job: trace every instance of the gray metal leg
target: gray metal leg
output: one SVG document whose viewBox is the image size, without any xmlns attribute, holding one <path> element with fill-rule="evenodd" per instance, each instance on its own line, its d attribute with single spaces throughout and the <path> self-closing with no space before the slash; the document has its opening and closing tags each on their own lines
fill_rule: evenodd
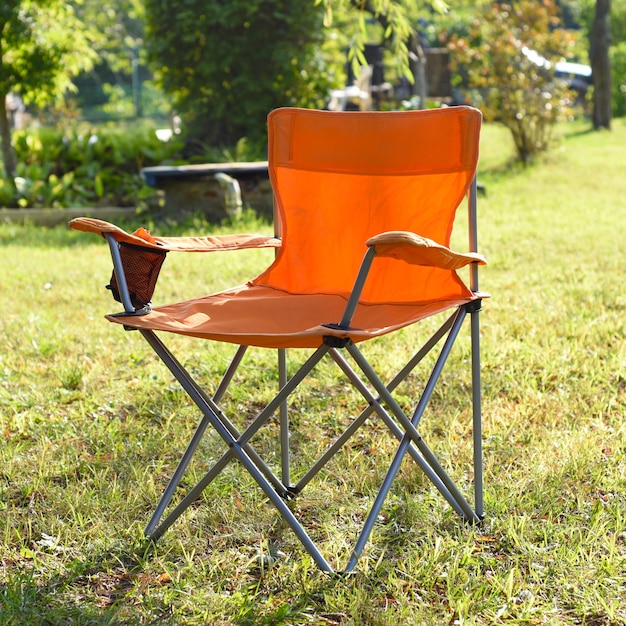
<svg viewBox="0 0 626 626">
<path fill-rule="evenodd" d="M 283 494 L 278 492 L 266 476 L 264 470 L 259 467 L 260 458 L 252 459 L 246 446 L 249 440 L 263 425 L 330 349 L 325 346 L 320 347 L 308 360 L 297 373 L 279 392 L 243 433 L 236 438 L 231 431 L 232 426 L 212 399 L 202 392 L 182 366 L 156 336 L 152 331 L 141 331 L 144 336 L 207 419 L 229 447 L 228 451 L 194 488 L 172 514 L 164 521 L 163 528 L 157 527 L 152 530 L 150 536 L 155 538 L 160 536 L 198 496 L 202 491 L 219 473 L 232 457 L 241 462 L 285 520 L 322 571 L 333 571 L 284 501 Z"/>
<path fill-rule="evenodd" d="M 295 490 L 299 492 L 326 464 L 349 439 L 354 432 L 360 427 L 375 410 L 374 404 L 370 404 L 350 425 L 346 431 L 332 444 L 320 458 L 297 483 Z M 424 345 L 394 377 L 387 386 L 388 391 L 393 391 L 415 368 L 440 340 L 451 327 L 456 314 L 449 317 Z M 357 381 L 359 379 L 338 351 L 334 348 L 330 353 L 348 377 L 350 371 Z M 371 403 L 371 398 L 363 394 L 366 400 Z"/>
<path fill-rule="evenodd" d="M 152 536 L 152 532 L 159 522 L 165 510 L 169 504 L 183 476 L 185 471 L 199 444 L 210 422 L 206 417 L 203 417 L 167 486 L 153 514 L 144 531 L 147 536 Z M 240 346 L 237 351 L 214 396 L 214 401 L 219 402 L 223 396 L 235 373 L 246 351 L 247 346 Z"/>
<path fill-rule="evenodd" d="M 472 509 L 416 430 L 444 366 L 466 314 L 465 309 L 459 309 L 442 326 L 387 386 L 380 379 L 353 343 L 345 347 L 378 395 L 377 398 L 336 349 L 323 345 L 312 355 L 291 380 L 287 380 L 285 354 L 279 352 L 280 390 L 273 400 L 259 413 L 251 425 L 242 433 L 224 416 L 216 403 L 222 396 L 233 376 L 245 351 L 240 349 L 213 398 L 208 397 L 161 342 L 152 331 L 140 331 L 200 409 L 204 416 L 171 482 L 146 529 L 146 534 L 153 539 L 159 538 L 199 496 L 232 459 L 241 462 L 291 528 L 321 570 L 328 571 L 332 569 L 284 501 L 285 489 L 289 484 L 288 422 L 286 411 L 281 411 L 288 397 L 328 351 L 369 405 L 295 487 L 301 489 L 341 447 L 374 411 L 380 416 L 400 443 L 355 545 L 345 571 L 353 570 L 367 542 L 404 457 L 407 451 L 459 515 L 477 521 L 482 515 L 482 485 L 480 437 L 480 403 L 474 398 L 474 450 L 476 469 L 476 513 Z M 228 450 L 186 495 L 159 526 L 159 521 L 208 423 L 212 425 L 228 446 Z M 415 411 L 410 419 L 396 402 L 391 393 L 446 333 L 447 337 Z M 251 447 L 249 441 L 278 409 L 281 419 L 281 446 L 287 450 L 281 453 L 282 483 Z M 479 362 L 473 357 L 474 396 L 480 396 Z M 476 347 L 478 326 L 472 314 L 472 343 Z"/>
<path fill-rule="evenodd" d="M 484 518 L 483 466 L 482 439 L 482 403 L 480 349 L 479 310 L 471 312 L 472 376 L 472 403 L 473 411 L 474 477 L 475 505 L 476 514 L 480 519 Z"/>
<path fill-rule="evenodd" d="M 381 508 L 412 440 L 424 456 L 427 462 L 440 478 L 468 519 L 478 520 L 476 514 L 445 472 L 434 455 L 427 447 L 415 429 L 421 418 L 445 363 L 465 316 L 464 308 L 457 312 L 457 317 L 439 357 L 411 420 L 409 420 L 372 368 L 354 345 L 347 346 L 348 351 L 394 415 L 405 429 L 405 434 L 369 513 L 345 571 L 352 571 L 370 535 Z"/>
<path fill-rule="evenodd" d="M 280 434 L 281 462 L 281 469 L 282 483 L 284 487 L 289 488 L 291 484 L 290 481 L 290 460 L 289 437 L 289 418 L 287 397 L 281 404 L 279 410 Z M 283 388 L 287 382 L 287 374 L 286 349 L 278 349 L 278 356 L 279 388 Z"/>
<path fill-rule="evenodd" d="M 365 413 L 370 414 L 369 409 L 375 410 L 385 423 L 395 437 L 402 442 L 405 432 L 397 424 L 382 405 L 379 398 L 374 398 L 367 387 L 344 359 L 338 355 L 342 360 L 340 366 L 348 378 L 370 404 L 370 406 L 362 413 L 360 417 Z M 452 494 L 440 477 L 433 469 L 411 440 L 408 451 L 414 460 L 441 494 L 461 517 L 466 517 L 465 513 L 459 505 L 457 499 Z M 425 448 L 425 442 L 421 446 Z M 356 429 L 352 429 L 352 433 Z"/>
</svg>

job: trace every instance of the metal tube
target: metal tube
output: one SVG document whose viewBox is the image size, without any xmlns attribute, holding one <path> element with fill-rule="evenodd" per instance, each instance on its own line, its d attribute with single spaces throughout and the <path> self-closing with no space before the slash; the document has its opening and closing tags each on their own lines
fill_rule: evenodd
<svg viewBox="0 0 626 626">
<path fill-rule="evenodd" d="M 269 482 L 273 484 L 277 491 L 284 493 L 283 485 L 267 465 L 247 442 L 267 420 L 273 411 L 266 409 L 258 414 L 255 420 L 242 435 L 234 425 L 221 411 L 217 405 L 192 378 L 166 347 L 156 336 L 152 331 L 139 330 L 151 346 L 178 380 L 190 397 L 230 447 L 233 441 L 239 441 L 249 455 L 258 465 Z M 243 356 L 243 351 L 239 349 L 234 360 L 235 362 Z M 229 433 L 227 437 L 221 433 Z M 229 371 L 233 369 L 232 362 Z M 219 423 L 217 427 L 215 420 Z"/>
<path fill-rule="evenodd" d="M 132 303 L 129 292 L 118 244 L 111 233 L 104 233 L 110 248 L 116 280 L 120 297 L 126 313 L 135 313 L 135 308 Z"/>
<path fill-rule="evenodd" d="M 177 516 L 196 499 L 204 487 L 214 478 L 233 455 L 239 460 L 278 510 L 322 571 L 333 571 L 330 566 L 323 557 L 302 526 L 285 503 L 282 497 L 271 484 L 244 447 L 246 443 L 276 409 L 280 402 L 291 393 L 328 350 L 326 346 L 320 347 L 307 361 L 295 376 L 282 388 L 274 399 L 259 414 L 254 422 L 235 440 L 225 422 L 225 418 L 213 400 L 200 390 L 181 365 L 152 331 L 141 331 L 144 336 L 194 402 L 203 412 L 208 420 L 231 449 L 218 461 L 219 469 L 212 468 L 187 498 L 177 509 Z M 168 525 L 176 519 L 171 514 Z M 161 533 L 154 531 L 153 536 Z"/>
<path fill-rule="evenodd" d="M 167 519 L 168 526 L 196 499 L 206 485 L 214 478 L 233 455 L 240 461 L 282 515 L 322 571 L 333 571 L 285 503 L 282 496 L 268 480 L 262 469 L 249 454 L 245 446 L 249 440 L 267 420 L 280 404 L 297 386 L 326 353 L 329 348 L 325 346 L 320 347 L 307 361 L 298 372 L 279 392 L 276 396 L 257 417 L 253 422 L 236 440 L 230 430 L 231 425 L 214 402 L 203 392 L 197 386 L 181 365 L 152 331 L 141 331 L 144 336 L 194 402 L 202 411 L 207 419 L 230 448 L 218 462 L 218 468 L 212 468 L 176 509 L 176 516 L 173 512 Z M 150 534 L 154 537 L 159 536 L 165 530 L 157 529 Z"/>
<path fill-rule="evenodd" d="M 473 310 L 471 315 L 472 375 L 473 436 L 474 450 L 474 474 L 475 508 L 477 516 L 482 520 L 484 513 L 483 472 L 482 449 L 482 399 L 480 361 L 480 339 L 479 310 Z M 478 252 L 477 203 L 477 180 L 475 176 L 470 190 L 468 206 L 469 220 L 469 239 L 470 251 Z M 470 289 L 474 292 L 479 292 L 478 269 L 478 264 L 473 262 L 470 266 Z"/>
<path fill-rule="evenodd" d="M 384 408 L 381 403 L 379 398 L 374 398 L 367 387 L 347 362 L 341 355 L 337 355 L 338 363 L 346 375 L 358 390 L 370 404 L 369 409 L 375 410 L 396 438 L 401 442 L 405 434 Z M 443 496 L 459 515 L 463 517 L 466 515 L 459 506 L 449 490 L 437 474 L 427 462 L 415 446 L 411 440 L 408 451 L 414 460 Z M 364 410 L 359 419 L 365 414 L 369 415 L 372 411 Z"/>
<path fill-rule="evenodd" d="M 298 482 L 295 490 L 299 493 L 336 453 L 373 412 L 374 408 L 371 404 L 356 418 L 348 428 L 326 451 Z M 449 317 L 442 325 L 395 376 L 387 386 L 388 391 L 393 391 L 435 346 L 452 325 L 456 314 Z M 338 359 L 346 362 L 337 350 L 331 349 L 331 355 L 339 365 Z"/>
<path fill-rule="evenodd" d="M 477 180 L 475 175 L 470 188 L 468 199 L 468 217 L 469 239 L 469 250 L 472 252 L 478 252 L 478 239 L 477 216 Z M 478 263 L 475 262 L 470 264 L 469 268 L 470 276 L 470 288 L 473 293 L 479 291 L 478 274 Z"/>
<path fill-rule="evenodd" d="M 195 452 L 210 422 L 206 417 L 203 417 L 195 432 L 166 488 L 163 493 L 160 500 L 144 531 L 145 535 L 150 536 L 153 528 L 157 525 L 175 492 L 193 455 Z"/>
<path fill-rule="evenodd" d="M 149 537 L 155 541 L 159 539 L 163 534 L 198 497 L 210 482 L 215 479 L 235 454 L 244 466 L 288 524 L 299 539 L 305 549 L 315 561 L 321 571 L 332 572 L 333 568 L 329 565 L 287 505 L 271 486 L 252 460 L 247 457 L 242 447 L 236 444 L 229 451 L 225 453 L 196 486 L 190 491 L 176 508 L 163 522 L 159 527 L 155 529 Z"/>
<path fill-rule="evenodd" d="M 230 448 L 212 467 L 205 475 L 185 496 L 179 503 L 159 525 L 158 523 L 163 511 L 157 517 L 157 510 L 153 515 L 152 519 L 144 531 L 145 536 L 154 541 L 158 540 L 182 514 L 191 505 L 196 501 L 203 491 L 219 474 L 232 459 L 234 454 Z"/>
<path fill-rule="evenodd" d="M 242 345 L 238 347 L 237 351 L 223 377 L 218 387 L 213 396 L 213 399 L 216 403 L 220 402 L 240 364 L 247 350 L 248 346 Z"/>
<path fill-rule="evenodd" d="M 465 514 L 468 519 L 476 519 L 476 515 L 457 489 L 438 462 L 436 458 L 428 448 L 415 428 L 418 424 L 451 349 L 465 315 L 465 310 L 459 309 L 456 319 L 415 411 L 412 420 L 409 420 L 367 361 L 362 356 L 356 345 L 348 345 L 348 350 L 370 382 L 374 386 L 381 397 L 406 430 L 405 434 L 387 473 L 357 541 L 345 571 L 351 571 L 354 567 L 367 542 L 379 513 L 409 445 L 412 439 L 424 456 L 427 461 L 444 483 Z"/>
<path fill-rule="evenodd" d="M 375 254 L 375 249 L 373 246 L 368 248 L 363 260 L 344 313 L 339 325 L 342 328 L 349 328 L 351 322 L 353 317 L 368 274 Z"/>
<path fill-rule="evenodd" d="M 480 519 L 484 518 L 483 466 L 482 439 L 482 403 L 480 351 L 479 311 L 475 311 L 470 314 L 471 324 L 472 368 L 472 404 L 473 410 L 474 480 L 475 509 L 477 515 Z"/>
<path fill-rule="evenodd" d="M 281 458 L 281 469 L 282 483 L 286 488 L 290 488 L 290 474 L 289 425 L 289 419 L 287 397 L 281 403 L 279 409 L 280 436 Z M 287 374 L 286 349 L 278 349 L 278 363 L 279 387 L 282 388 L 287 384 Z"/>
</svg>

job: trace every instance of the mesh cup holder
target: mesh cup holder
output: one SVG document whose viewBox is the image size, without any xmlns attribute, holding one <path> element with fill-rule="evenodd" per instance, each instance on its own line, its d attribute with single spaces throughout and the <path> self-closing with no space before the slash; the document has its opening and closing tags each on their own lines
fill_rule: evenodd
<svg viewBox="0 0 626 626">
<path fill-rule="evenodd" d="M 119 247 L 123 268 L 132 304 L 137 310 L 150 305 L 161 267 L 167 253 L 166 249 L 162 251 L 121 242 Z M 114 298 L 117 302 L 122 302 L 115 273 L 113 272 L 109 284 L 105 287 L 111 291 Z"/>
</svg>

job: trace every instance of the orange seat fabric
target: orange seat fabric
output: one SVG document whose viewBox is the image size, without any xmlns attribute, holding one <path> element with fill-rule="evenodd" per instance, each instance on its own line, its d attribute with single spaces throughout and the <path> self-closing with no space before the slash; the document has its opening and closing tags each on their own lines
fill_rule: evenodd
<svg viewBox="0 0 626 626">
<path fill-rule="evenodd" d="M 420 265 L 382 256 L 374 260 L 350 329 L 329 329 L 321 324 L 339 323 L 370 238 L 391 231 L 408 231 L 448 247 L 455 214 L 476 173 L 481 112 L 467 106 L 439 110 L 396 112 L 335 112 L 298 109 L 278 109 L 269 114 L 269 171 L 282 226 L 282 243 L 274 263 L 258 277 L 241 287 L 185 302 L 159 307 L 141 317 L 119 316 L 108 319 L 131 327 L 165 331 L 245 345 L 269 347 L 318 347 L 325 335 L 348 337 L 356 342 L 381 335 L 475 298 L 453 269 Z"/>
</svg>

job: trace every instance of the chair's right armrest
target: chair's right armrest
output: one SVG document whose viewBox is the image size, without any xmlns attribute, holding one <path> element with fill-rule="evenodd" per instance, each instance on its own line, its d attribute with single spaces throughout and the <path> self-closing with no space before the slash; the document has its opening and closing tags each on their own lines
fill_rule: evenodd
<svg viewBox="0 0 626 626">
<path fill-rule="evenodd" d="M 407 231 L 389 231 L 372 237 L 366 242 L 366 246 L 375 248 L 375 255 L 399 259 L 411 264 L 436 267 L 453 270 L 459 269 L 471 263 L 486 264 L 484 256 L 475 252 L 459 253 L 432 240 Z"/>
</svg>

